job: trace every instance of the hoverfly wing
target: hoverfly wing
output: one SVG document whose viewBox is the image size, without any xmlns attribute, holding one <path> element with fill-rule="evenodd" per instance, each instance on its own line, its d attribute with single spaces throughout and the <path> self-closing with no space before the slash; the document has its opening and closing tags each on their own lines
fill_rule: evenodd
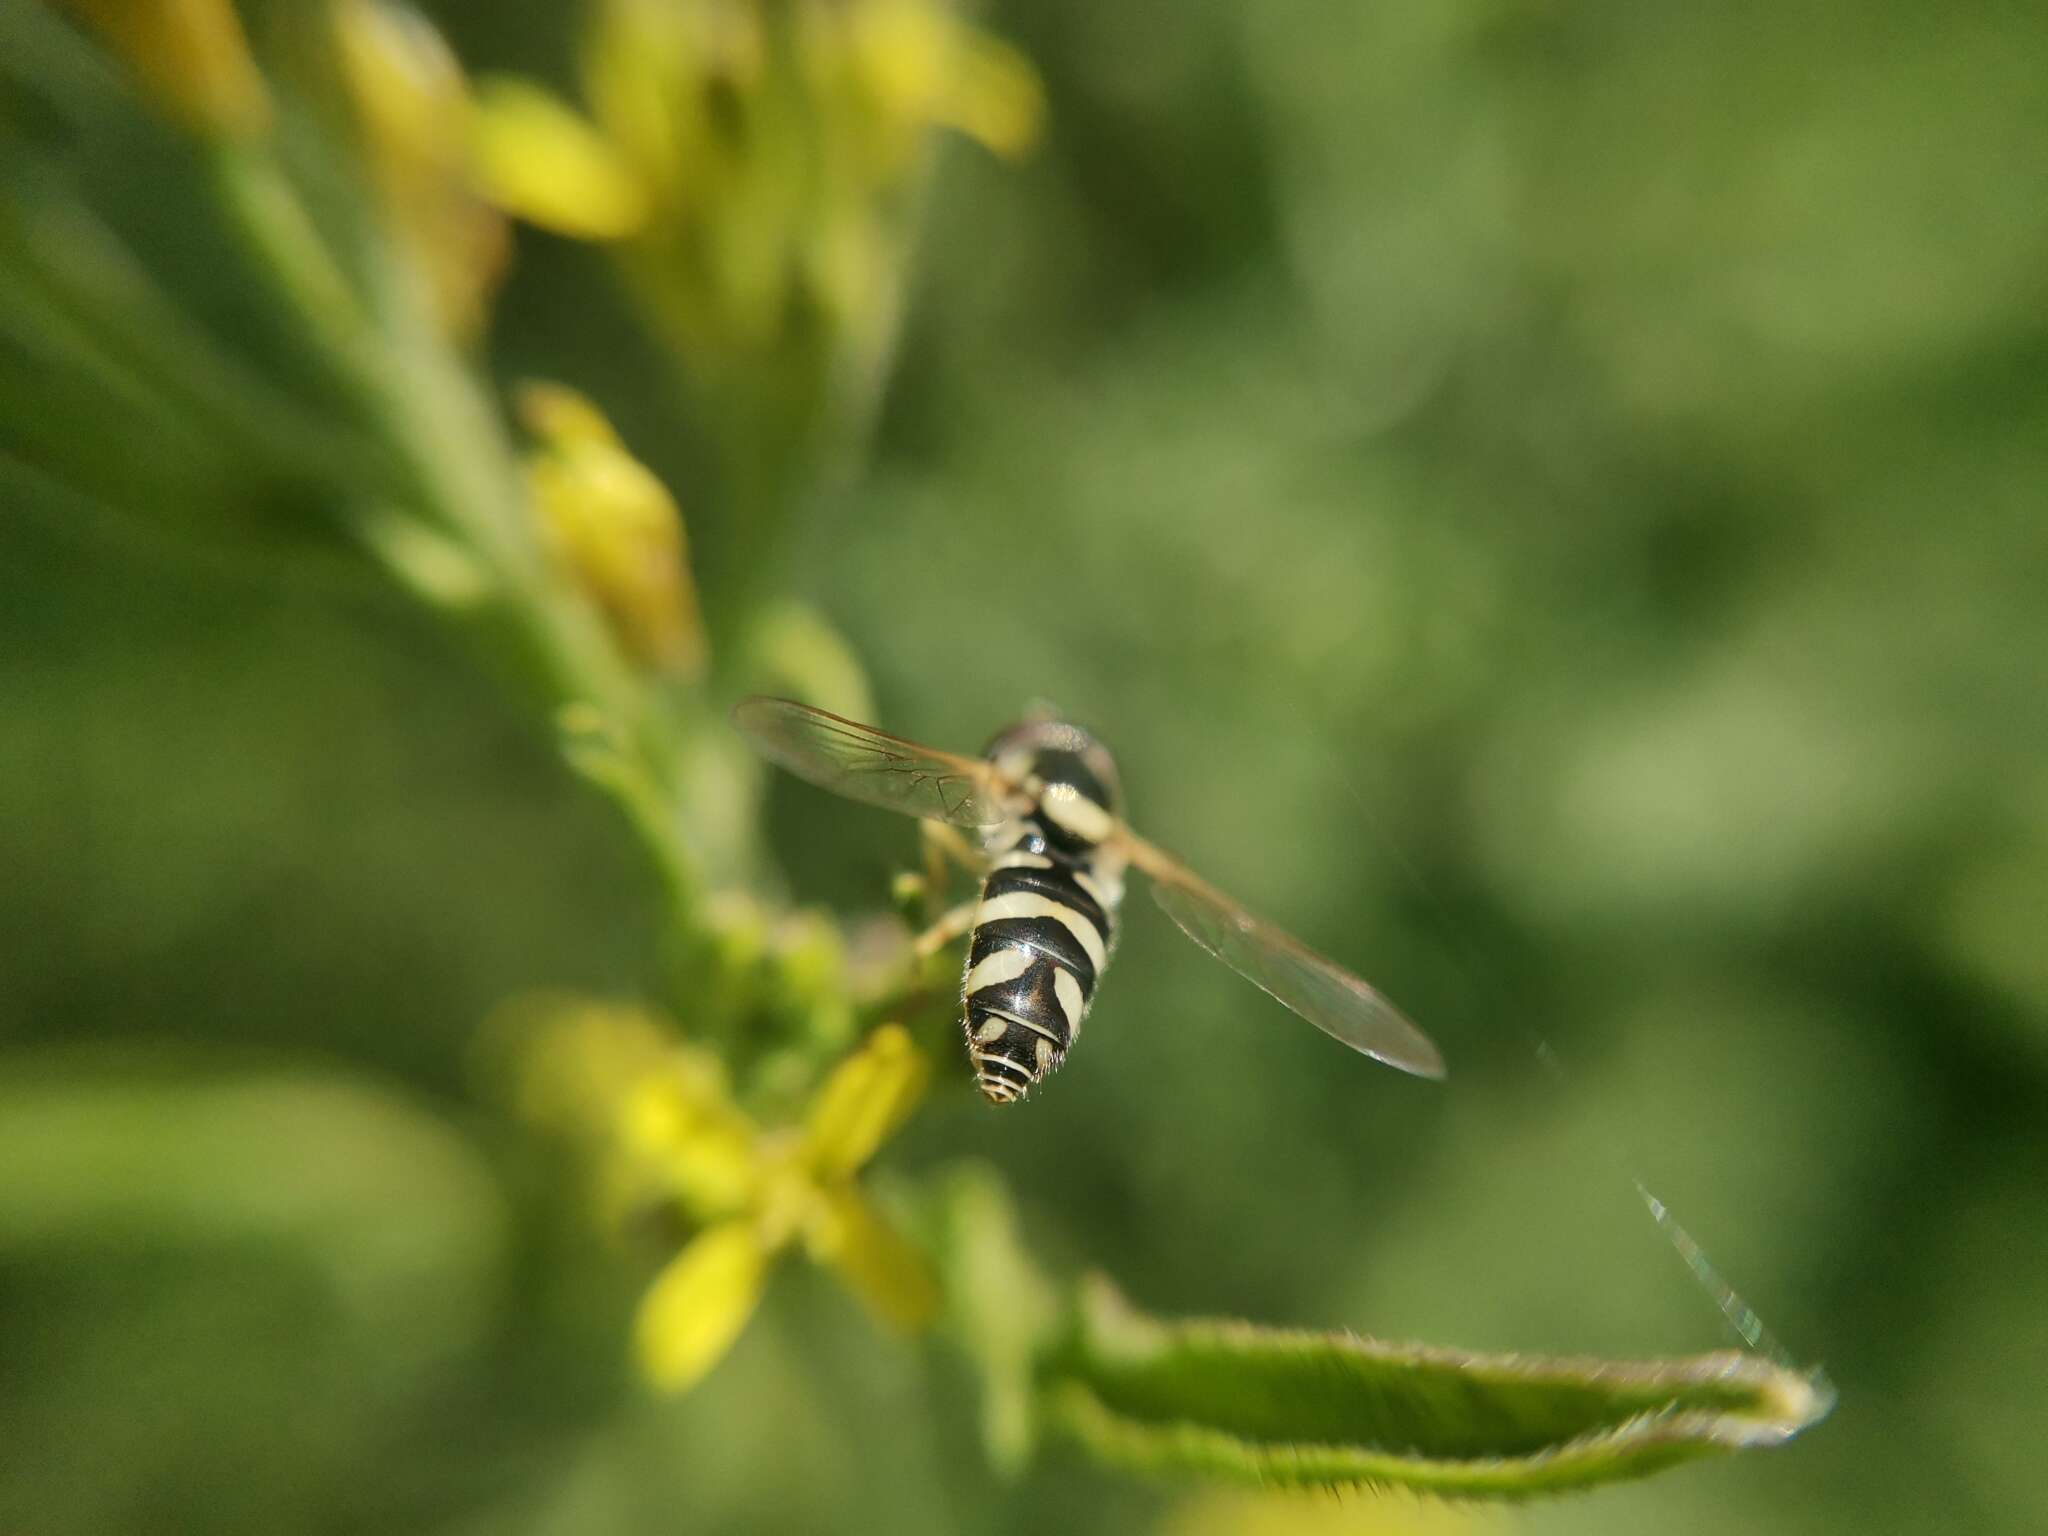
<svg viewBox="0 0 2048 1536">
<path fill-rule="evenodd" d="M 769 761 L 818 787 L 872 806 L 964 828 L 985 829 L 1009 819 L 1000 788 L 989 763 L 928 747 L 791 700 L 756 696 L 743 700 L 732 712 L 734 723 Z"/>
<path fill-rule="evenodd" d="M 1246 910 L 1161 850 L 1127 832 L 1121 837 L 1132 863 L 1149 875 L 1154 900 L 1190 939 L 1278 1001 L 1343 1044 L 1399 1070 L 1435 1080 L 1445 1077 L 1445 1064 L 1437 1047 L 1380 992 L 1280 929 Z"/>
</svg>

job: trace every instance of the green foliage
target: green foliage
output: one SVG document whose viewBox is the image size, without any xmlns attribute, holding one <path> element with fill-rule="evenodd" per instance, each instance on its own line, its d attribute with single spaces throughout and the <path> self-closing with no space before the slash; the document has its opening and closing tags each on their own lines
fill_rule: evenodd
<svg viewBox="0 0 2048 1536">
<path fill-rule="evenodd" d="M 1740 1352 L 1642 1361 L 1472 1353 L 1337 1334 L 1275 1329 L 1235 1320 L 1161 1321 L 1136 1312 L 1103 1276 L 1087 1276 L 1060 1305 L 1024 1256 L 1002 1186 L 983 1170 L 954 1176 L 945 1226 L 952 1333 L 983 1372 L 985 1425 L 996 1465 L 1019 1468 L 1040 1436 L 1052 1432 L 1109 1464 L 1162 1476 L 1194 1473 L 1269 1486 L 1368 1486 L 1478 1498 L 1517 1499 L 1642 1477 L 1682 1461 L 1781 1443 L 1829 1413 L 1834 1393 L 1824 1381 Z"/>
<path fill-rule="evenodd" d="M 1269 1485 L 1371 1485 L 1469 1497 L 1519 1498 L 1641 1477 L 1683 1460 L 1781 1443 L 1826 1414 L 1832 1395 L 1810 1379 L 1756 1357 L 1735 1353 L 1639 1362 L 1469 1353 L 1335 1335 L 1272 1330 L 1240 1322 L 1158 1322 L 1140 1316 L 1099 1279 L 1081 1292 L 1075 1338 L 1049 1373 L 1048 1410 L 1063 1433 L 1112 1463 L 1164 1474 L 1191 1470 Z"/>
<path fill-rule="evenodd" d="M 1440 1515 L 1784 1441 L 1829 1409 L 1825 1385 L 1749 1356 L 1707 1355 L 1713 1313 L 1640 1216 L 1627 1176 L 1644 1172 L 1797 1347 L 1845 1382 L 1848 1410 L 1790 1450 L 1516 1512 L 1529 1531 L 2033 1529 L 2048 1487 L 2025 1453 L 2048 1064 L 2039 487 L 2048 476 L 2039 17 L 2023 9 L 1667 12 L 1625 7 L 1185 7 L 1170 28 L 1074 0 L 997 9 L 1038 70 L 931 5 L 874 1 L 434 4 L 454 49 L 394 5 L 0 0 L 0 1354 L 0 1527 L 52 1531 L 871 1529 L 1395 1529 L 1410 1502 L 1181 1502 L 1190 1482 L 1384 1485 L 1446 1494 Z M 765 779 L 722 723 L 745 691 L 789 693 L 962 748 L 1047 693 L 1117 746 L 1140 826 L 1389 989 L 1446 1048 L 1441 1091 L 1345 1059 L 1135 910 L 1083 1047 L 1027 1112 L 986 1116 L 958 1074 L 953 955 L 919 967 L 881 911 L 905 829 Z M 1222 1313 L 1475 1342 L 1470 1353 L 1183 1317 Z M 940 127 L 1013 155 L 1045 113 L 1035 160 L 936 149 Z M 942 894 L 909 879 L 898 907 L 928 917 Z M 1532 1067 L 1529 1037 L 1557 1040 L 1562 1077 Z M 943 1350 L 903 1342 L 936 1308 Z"/>
<path fill-rule="evenodd" d="M 379 1084 L 303 1069 L 258 1068 L 201 1055 L 124 1059 L 79 1051 L 14 1055 L 0 1099 L 0 1251 L 13 1304 L 5 1329 L 15 1408 L 0 1522 L 27 1530 L 61 1510 L 81 1528 L 132 1529 L 169 1520 L 255 1529 L 267 1520 L 307 1525 L 342 1503 L 361 1458 L 381 1452 L 393 1420 L 479 1363 L 501 1295 L 511 1236 L 503 1191 L 477 1150 L 426 1107 Z"/>
</svg>

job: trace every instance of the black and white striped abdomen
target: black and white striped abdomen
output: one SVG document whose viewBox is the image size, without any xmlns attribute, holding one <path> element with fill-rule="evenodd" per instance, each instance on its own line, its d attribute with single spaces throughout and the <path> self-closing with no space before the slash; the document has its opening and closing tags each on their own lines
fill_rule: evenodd
<svg viewBox="0 0 2048 1536">
<path fill-rule="evenodd" d="M 1080 1030 L 1112 945 L 1116 887 L 1098 878 L 1091 858 L 1063 858 L 1050 851 L 1027 851 L 1023 848 L 1001 854 L 985 882 L 975 916 L 963 985 L 963 1012 L 969 1052 L 982 1094 L 995 1103 L 1014 1102 L 1057 1067 Z"/>
</svg>

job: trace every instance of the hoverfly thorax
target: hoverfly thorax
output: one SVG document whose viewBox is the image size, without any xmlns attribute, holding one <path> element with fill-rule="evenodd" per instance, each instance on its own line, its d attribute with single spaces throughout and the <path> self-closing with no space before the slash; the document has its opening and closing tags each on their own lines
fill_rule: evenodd
<svg viewBox="0 0 2048 1536">
<path fill-rule="evenodd" d="M 1085 856 L 1110 835 L 1122 813 L 1122 790 L 1114 758 L 1103 744 L 1083 729 L 1065 722 L 1047 719 L 1027 721 L 1010 727 L 993 738 L 985 753 L 1001 778 L 1017 788 L 1019 812 L 1051 849 L 1071 859 Z"/>
</svg>

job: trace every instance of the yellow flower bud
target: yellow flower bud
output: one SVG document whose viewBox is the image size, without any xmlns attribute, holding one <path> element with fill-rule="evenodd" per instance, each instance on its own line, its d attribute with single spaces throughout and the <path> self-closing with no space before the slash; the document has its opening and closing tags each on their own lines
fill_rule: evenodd
<svg viewBox="0 0 2048 1536">
<path fill-rule="evenodd" d="M 270 101 L 231 0 L 66 0 L 134 70 L 157 107 L 184 128 L 203 137 L 234 138 L 254 136 L 267 128 L 271 119 Z"/>
<path fill-rule="evenodd" d="M 371 166 L 394 223 L 424 264 L 440 313 L 450 332 L 467 338 L 481 329 L 487 301 L 503 270 L 509 250 L 507 222 L 472 186 L 464 141 L 469 119 L 469 89 L 458 61 L 431 23 L 409 8 L 382 0 L 335 0 L 333 19 L 338 58 L 356 107 Z"/>
<path fill-rule="evenodd" d="M 678 676 L 694 677 L 703 671 L 706 648 L 679 510 L 660 480 L 629 454 L 601 413 L 585 398 L 558 385 L 532 384 L 521 390 L 518 410 L 539 444 L 527 463 L 529 484 L 544 531 L 576 581 L 604 613 L 624 646 L 646 665 Z"/>
</svg>

